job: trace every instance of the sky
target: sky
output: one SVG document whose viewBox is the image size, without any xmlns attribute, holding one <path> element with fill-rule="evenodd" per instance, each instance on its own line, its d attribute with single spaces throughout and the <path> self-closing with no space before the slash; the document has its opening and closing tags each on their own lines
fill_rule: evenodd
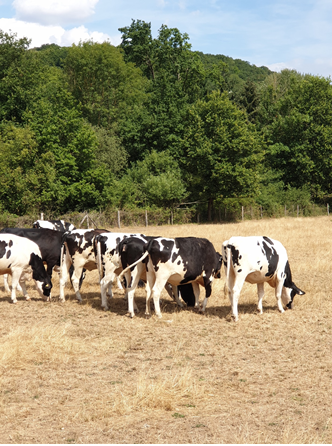
<svg viewBox="0 0 332 446">
<path fill-rule="evenodd" d="M 294 69 L 301 73 L 306 73 L 327 77 L 332 76 L 332 0 L 166 0 L 0 0 L 0 30 L 7 32 L 16 32 L 18 37 L 28 37 L 31 41 L 30 48 L 49 43 L 55 43 L 61 46 L 68 46 L 90 39 L 96 42 L 108 41 L 117 47 L 121 41 L 121 34 L 117 28 L 130 26 L 132 19 L 151 23 L 152 35 L 155 39 L 158 35 L 158 31 L 163 24 L 188 34 L 193 50 L 209 54 L 221 54 L 237 59 L 241 59 L 257 66 L 266 66 L 275 72 L 285 68 Z"/>
</svg>

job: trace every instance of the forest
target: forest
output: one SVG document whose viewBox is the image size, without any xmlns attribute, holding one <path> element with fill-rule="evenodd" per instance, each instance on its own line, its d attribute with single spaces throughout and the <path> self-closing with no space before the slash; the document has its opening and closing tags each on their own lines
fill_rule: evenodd
<svg viewBox="0 0 332 446">
<path fill-rule="evenodd" d="M 214 210 L 221 206 L 230 210 L 238 206 L 261 206 L 267 209 L 276 206 L 326 204 L 332 194 L 332 79 L 286 70 L 277 73 L 228 56 L 206 54 L 192 51 L 188 34 L 162 25 L 156 38 L 152 38 L 151 23 L 133 19 L 131 24 L 119 29 L 123 38 L 118 48 L 109 42 L 99 43 L 85 41 L 67 48 L 49 44 L 31 49 L 29 38 L 19 38 L 13 33 L 0 32 L 0 211 L 20 216 L 40 212 L 56 215 L 77 211 L 116 209 L 126 210 L 149 209 L 174 209 L 184 204 L 202 212 L 210 221 Z"/>
</svg>

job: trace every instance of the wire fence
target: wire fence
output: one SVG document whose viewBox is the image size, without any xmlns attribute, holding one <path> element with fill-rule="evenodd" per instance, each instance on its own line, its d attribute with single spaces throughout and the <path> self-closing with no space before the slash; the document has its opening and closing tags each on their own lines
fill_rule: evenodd
<svg viewBox="0 0 332 446">
<path fill-rule="evenodd" d="M 59 216 L 55 216 L 47 213 L 18 217 L 11 214 L 3 213 L 0 217 L 0 227 L 32 227 L 33 222 L 38 219 L 52 220 L 53 219 L 61 219 L 71 222 L 78 228 L 116 228 L 152 226 L 195 223 L 199 224 L 208 223 L 220 224 L 230 222 L 234 222 L 248 220 L 256 220 L 265 218 L 300 217 L 329 215 L 330 211 L 329 204 L 322 206 L 314 204 L 308 205 L 286 205 L 282 206 L 278 205 L 272 206 L 265 208 L 261 206 L 239 206 L 231 208 L 224 206 L 213 207 L 209 217 L 207 209 L 188 208 L 184 209 L 128 210 L 117 210 L 95 211 L 70 213 Z"/>
</svg>

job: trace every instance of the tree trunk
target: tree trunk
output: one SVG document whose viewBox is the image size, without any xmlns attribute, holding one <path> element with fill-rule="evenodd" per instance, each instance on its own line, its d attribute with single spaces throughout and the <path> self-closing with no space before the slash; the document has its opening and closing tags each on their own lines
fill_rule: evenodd
<svg viewBox="0 0 332 446">
<path fill-rule="evenodd" d="M 212 221 L 212 216 L 213 204 L 213 200 L 211 197 L 208 202 L 208 220 L 209 222 Z"/>
</svg>

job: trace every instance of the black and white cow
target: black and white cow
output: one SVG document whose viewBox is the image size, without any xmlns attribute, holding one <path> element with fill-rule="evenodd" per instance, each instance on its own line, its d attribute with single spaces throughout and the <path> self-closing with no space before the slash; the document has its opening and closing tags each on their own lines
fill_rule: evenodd
<svg viewBox="0 0 332 446">
<path fill-rule="evenodd" d="M 45 270 L 38 245 L 29 239 L 12 234 L 1 233 L 0 236 L 0 275 L 8 274 L 12 274 L 12 286 L 11 299 L 13 303 L 17 303 L 16 296 L 16 288 L 19 282 L 26 300 L 30 300 L 25 285 L 25 280 L 30 278 L 32 270 L 32 277 L 35 281 L 36 287 L 40 295 L 47 300 L 49 299 L 52 286 L 50 278 Z"/>
<path fill-rule="evenodd" d="M 81 295 L 79 289 L 80 280 L 84 268 L 90 271 L 98 268 L 97 267 L 94 246 L 94 239 L 96 235 L 107 232 L 109 232 L 105 229 L 78 229 L 63 234 L 63 242 L 60 263 L 60 301 L 65 301 L 65 288 L 71 264 L 73 267 L 73 273 L 71 278 L 73 287 L 78 301 L 82 302 Z"/>
<path fill-rule="evenodd" d="M 74 225 L 70 223 L 63 220 L 36 220 L 33 224 L 33 228 L 38 229 L 42 228 L 55 230 L 56 231 L 64 232 L 71 231 L 76 229 Z"/>
<path fill-rule="evenodd" d="M 134 237 L 142 242 L 143 246 L 147 241 L 145 236 L 139 234 L 117 233 L 110 233 L 102 233 L 96 236 L 94 241 L 95 253 L 99 273 L 101 290 L 101 306 L 106 310 L 108 309 L 107 298 L 107 290 L 111 298 L 112 296 L 111 286 L 114 280 L 120 273 L 123 269 L 122 265 L 121 256 L 119 249 L 119 244 L 126 238 L 130 238 Z M 127 287 L 131 284 L 132 280 L 131 271 L 129 270 L 125 276 Z M 136 275 L 137 268 L 133 275 Z"/>
<path fill-rule="evenodd" d="M 95 251 L 100 277 L 102 304 L 103 309 L 108 309 L 106 291 L 111 285 L 114 280 L 122 270 L 136 261 L 143 255 L 146 243 L 155 237 L 147 236 L 140 234 L 116 233 L 101 234 L 95 237 Z M 128 312 L 132 318 L 134 315 L 134 309 L 139 312 L 134 300 L 134 292 L 140 281 L 146 282 L 146 264 L 142 262 L 129 269 L 124 275 L 127 286 L 126 293 L 129 304 Z M 189 305 L 194 307 L 195 299 L 191 284 L 180 286 L 179 289 L 182 299 Z M 171 284 L 166 284 L 165 288 L 170 296 L 176 300 Z M 178 299 L 177 303 L 182 306 L 182 302 Z"/>
<path fill-rule="evenodd" d="M 279 311 L 283 314 L 284 310 L 282 303 L 288 308 L 291 309 L 293 305 L 293 300 L 296 294 L 302 295 L 306 294 L 296 286 L 292 280 L 292 276 L 286 250 L 280 242 L 264 236 L 256 236 L 242 237 L 232 237 L 222 244 L 222 254 L 226 276 L 226 286 L 231 304 L 232 316 L 236 322 L 238 319 L 238 300 L 243 285 L 245 281 L 252 284 L 257 284 L 258 296 L 258 310 L 261 315 L 263 311 L 262 304 L 264 293 L 264 283 L 267 282 L 271 287 L 275 288 L 275 294 L 277 301 Z"/>
<path fill-rule="evenodd" d="M 216 252 L 211 242 L 204 238 L 188 237 L 174 238 L 176 239 L 157 237 L 149 241 L 144 247 L 145 252 L 140 259 L 127 267 L 122 274 L 125 274 L 127 270 L 132 268 L 139 263 L 146 262 L 147 276 L 147 290 L 146 315 L 150 315 L 150 302 L 153 298 L 156 313 L 157 317 L 161 317 L 160 306 L 159 301 L 161 292 L 168 281 L 173 287 L 173 291 L 178 302 L 178 286 L 184 284 L 192 283 L 193 291 L 195 295 L 195 307 L 199 307 L 199 284 L 204 286 L 206 292 L 204 301 L 201 309 L 204 313 L 208 299 L 212 291 L 212 283 L 214 278 L 219 278 L 222 261 L 221 255 Z"/>
</svg>

